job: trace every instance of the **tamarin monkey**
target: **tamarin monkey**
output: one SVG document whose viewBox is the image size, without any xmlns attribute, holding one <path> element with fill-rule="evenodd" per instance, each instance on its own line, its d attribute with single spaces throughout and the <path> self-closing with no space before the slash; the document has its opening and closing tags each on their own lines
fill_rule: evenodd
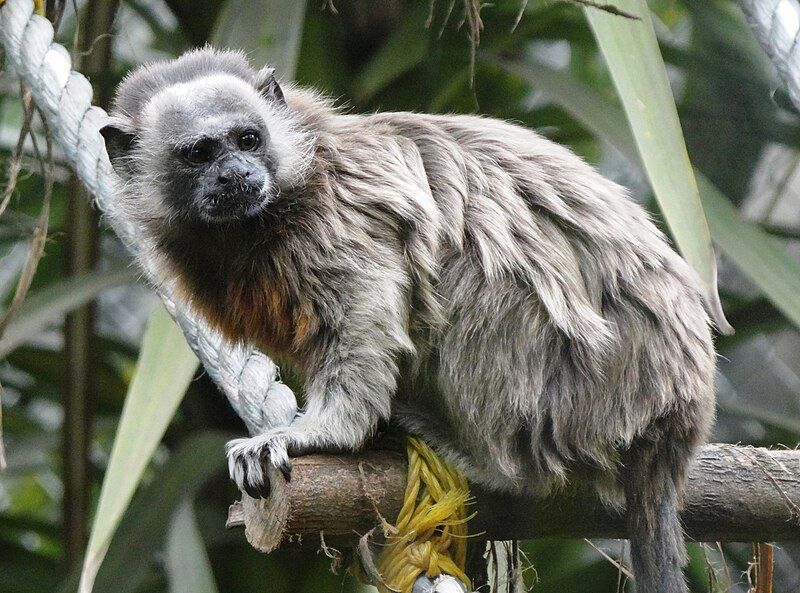
<svg viewBox="0 0 800 593">
<path fill-rule="evenodd" d="M 291 424 L 228 446 L 233 478 L 250 496 L 269 496 L 261 462 L 271 451 L 354 450 L 363 446 L 382 421 L 391 420 L 423 439 L 475 483 L 500 492 L 543 495 L 572 481 L 593 486 L 606 503 L 626 507 L 633 565 L 639 593 L 685 593 L 683 539 L 678 513 L 688 463 L 713 423 L 715 356 L 700 280 L 623 188 L 601 176 L 572 152 L 523 127 L 485 117 L 407 113 L 349 114 L 315 92 L 288 84 L 282 89 L 270 68 L 254 71 L 240 53 L 207 49 L 137 69 L 120 84 L 109 124 L 102 131 L 110 159 L 123 182 L 118 199 L 123 216 L 137 223 L 164 279 L 176 279 L 181 293 L 228 338 L 254 344 L 304 379 L 305 408 Z M 286 470 L 284 456 L 271 459 Z"/>
</svg>

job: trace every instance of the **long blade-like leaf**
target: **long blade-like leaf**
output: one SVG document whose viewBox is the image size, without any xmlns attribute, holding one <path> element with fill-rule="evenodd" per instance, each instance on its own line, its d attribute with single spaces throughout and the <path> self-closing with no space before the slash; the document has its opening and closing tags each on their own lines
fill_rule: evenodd
<svg viewBox="0 0 800 593">
<path fill-rule="evenodd" d="M 684 258 L 697 270 L 706 285 L 706 295 L 712 314 L 719 329 L 725 334 L 732 331 L 724 317 L 717 290 L 717 270 L 709 231 L 692 168 L 685 145 L 676 107 L 645 0 L 616 0 L 614 6 L 626 12 L 638 16 L 638 20 L 622 18 L 601 10 L 586 8 L 586 14 L 608 66 L 624 108 L 647 175 L 666 221 Z"/>
<path fill-rule="evenodd" d="M 703 203 L 715 242 L 722 251 L 731 258 L 752 282 L 763 290 L 770 299 L 796 326 L 800 327 L 800 263 L 789 255 L 786 250 L 778 241 L 756 225 L 743 220 L 735 206 L 705 177 L 698 174 L 697 179 Z"/>
<path fill-rule="evenodd" d="M 774 239 L 753 223 L 742 219 L 735 207 L 701 172 L 695 171 L 702 201 L 714 240 L 723 253 L 732 260 L 745 275 L 750 278 L 787 318 L 800 328 L 800 264 Z M 633 162 L 640 163 L 641 159 L 635 142 L 625 121 L 625 115 L 620 107 L 566 71 L 558 71 L 534 62 L 520 62 L 498 61 L 498 65 L 528 81 L 537 88 L 546 91 L 550 97 L 589 130 L 608 142 Z"/>
<path fill-rule="evenodd" d="M 231 47 L 244 49 L 253 63 L 259 66 L 268 64 L 275 68 L 280 77 L 291 80 L 294 76 L 302 36 L 306 2 L 295 0 L 230 0 L 225 5 L 211 36 L 212 44 L 221 47 Z"/>
<path fill-rule="evenodd" d="M 81 576 L 80 593 L 90 593 L 98 570 L 113 534 L 134 493 L 143 473 L 181 400 L 199 363 L 178 328 L 163 307 L 159 306 L 149 319 L 134 377 L 127 395 L 102 488 Z"/>
<path fill-rule="evenodd" d="M 166 565 L 170 588 L 170 593 L 217 593 L 217 588 L 203 541 L 197 523 L 191 501 L 187 499 L 180 506 L 171 520 L 166 547 Z"/>
<path fill-rule="evenodd" d="M 141 590 L 141 583 L 151 569 L 154 555 L 163 545 L 167 536 L 170 519 L 183 500 L 193 497 L 212 477 L 224 472 L 227 464 L 225 457 L 220 454 L 230 436 L 216 431 L 205 431 L 189 435 L 170 456 L 164 465 L 156 469 L 148 486 L 140 490 L 134 498 L 115 533 L 95 583 L 96 591 L 112 591 L 116 593 L 133 593 Z M 64 581 L 58 593 L 76 593 L 79 575 L 75 573 Z"/>
<path fill-rule="evenodd" d="M 25 341 L 35 336 L 45 328 L 60 321 L 65 314 L 81 306 L 95 298 L 99 293 L 109 288 L 131 282 L 140 274 L 132 268 L 128 269 L 96 272 L 54 283 L 28 296 L 15 319 L 8 327 L 0 340 L 0 358 L 3 358 Z"/>
</svg>

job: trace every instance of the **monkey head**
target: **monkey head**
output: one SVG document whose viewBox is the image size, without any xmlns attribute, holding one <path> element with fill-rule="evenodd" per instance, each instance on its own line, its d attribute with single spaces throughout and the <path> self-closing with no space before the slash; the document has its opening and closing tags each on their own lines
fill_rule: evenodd
<svg viewBox="0 0 800 593">
<path fill-rule="evenodd" d="M 171 63 L 172 71 L 146 67 L 121 84 L 110 122 L 101 130 L 113 168 L 126 183 L 120 197 L 127 202 L 121 205 L 130 215 L 142 222 L 196 220 L 211 224 L 247 219 L 258 215 L 282 192 L 292 185 L 302 164 L 305 142 L 271 68 L 254 71 L 229 72 L 218 64 L 221 55 L 208 53 L 209 65 L 201 51 L 189 55 L 196 63 L 185 64 L 182 71 L 180 60 Z"/>
</svg>

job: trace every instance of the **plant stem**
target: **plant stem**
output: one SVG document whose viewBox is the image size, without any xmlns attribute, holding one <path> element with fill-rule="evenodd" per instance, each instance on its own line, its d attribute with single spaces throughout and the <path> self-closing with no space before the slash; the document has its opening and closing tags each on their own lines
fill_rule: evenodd
<svg viewBox="0 0 800 593">
<path fill-rule="evenodd" d="M 82 560 L 88 532 L 88 512 L 90 489 L 88 452 L 91 439 L 92 398 L 96 350 L 93 346 L 94 304 L 88 304 L 67 316 L 64 329 L 64 361 L 65 365 L 63 447 L 63 472 L 64 494 L 62 509 L 65 568 L 69 570 Z M 94 269 L 98 250 L 98 216 L 85 189 L 74 177 L 67 185 L 66 250 L 65 272 L 70 276 L 88 273 Z M 119 3 L 114 1 L 90 0 L 86 5 L 81 29 L 83 36 L 78 46 L 83 50 L 81 69 L 91 79 L 93 75 L 108 72 L 111 60 L 111 31 Z M 108 105 L 111 89 L 105 86 L 94 90 L 99 105 Z"/>
</svg>

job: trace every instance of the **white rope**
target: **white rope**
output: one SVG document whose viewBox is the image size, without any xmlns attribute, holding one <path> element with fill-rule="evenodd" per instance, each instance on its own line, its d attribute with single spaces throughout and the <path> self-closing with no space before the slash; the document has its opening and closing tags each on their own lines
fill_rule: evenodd
<svg viewBox="0 0 800 593">
<path fill-rule="evenodd" d="M 71 58 L 66 49 L 53 41 L 53 27 L 47 19 L 35 14 L 33 0 L 7 0 L 0 8 L 0 42 L 5 52 L 7 65 L 28 87 L 36 104 L 44 115 L 53 137 L 61 146 L 69 162 L 82 182 L 93 193 L 98 208 L 105 213 L 113 228 L 133 255 L 142 256 L 141 247 L 136 240 L 140 235 L 131 221 L 121 219 L 115 208 L 115 189 L 119 181 L 111 167 L 99 129 L 106 123 L 107 115 L 104 110 L 92 105 L 92 86 L 82 74 L 71 70 Z M 156 289 L 168 311 L 181 328 L 189 344 L 202 362 L 210 376 L 225 394 L 252 434 L 261 433 L 272 427 L 286 425 L 295 417 L 297 407 L 294 393 L 277 379 L 277 367 L 265 355 L 254 349 L 235 346 L 224 340 L 220 334 L 204 323 L 188 305 L 176 302 L 168 286 L 160 285 Z M 138 258 L 147 273 L 148 262 Z"/>
<path fill-rule="evenodd" d="M 739 4 L 756 37 L 775 66 L 781 79 L 785 85 L 792 101 L 796 107 L 800 110 L 800 6 L 796 0 L 739 0 Z"/>
</svg>

